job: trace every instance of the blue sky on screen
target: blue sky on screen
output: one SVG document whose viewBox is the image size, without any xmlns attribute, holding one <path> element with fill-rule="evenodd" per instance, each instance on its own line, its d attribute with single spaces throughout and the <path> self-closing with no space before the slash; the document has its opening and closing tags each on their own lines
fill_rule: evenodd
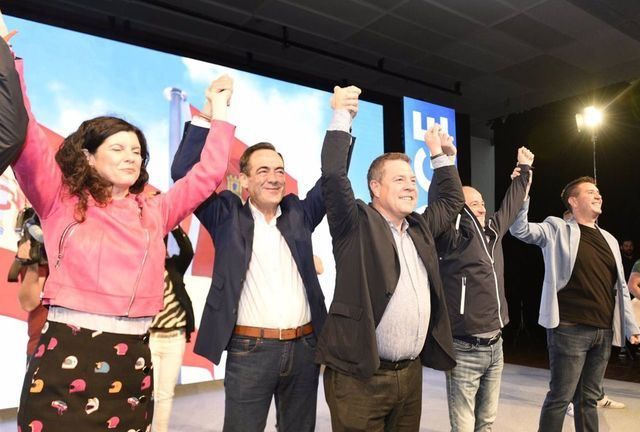
<svg viewBox="0 0 640 432">
<path fill-rule="evenodd" d="M 237 136 L 248 144 L 263 141 L 272 141 L 285 156 L 286 168 L 298 181 L 300 193 L 305 193 L 315 182 L 320 173 L 320 151 L 323 135 L 332 115 L 328 105 L 330 93 L 225 67 L 6 16 L 7 26 L 20 32 L 12 41 L 17 54 L 25 59 L 25 75 L 34 112 L 40 122 L 64 136 L 75 130 L 82 120 L 104 114 L 120 116 L 137 125 L 144 131 L 151 148 L 150 174 L 152 183 L 163 190 L 169 186 L 168 121 L 169 104 L 162 93 L 166 87 L 176 87 L 186 92 L 189 103 L 201 108 L 204 101 L 204 89 L 211 80 L 222 73 L 231 73 L 236 83 L 230 120 L 238 126 Z M 356 195 L 367 200 L 366 171 L 371 160 L 383 151 L 382 106 L 363 101 L 354 126 L 354 134 L 358 139 L 352 167 L 350 171 Z"/>
</svg>

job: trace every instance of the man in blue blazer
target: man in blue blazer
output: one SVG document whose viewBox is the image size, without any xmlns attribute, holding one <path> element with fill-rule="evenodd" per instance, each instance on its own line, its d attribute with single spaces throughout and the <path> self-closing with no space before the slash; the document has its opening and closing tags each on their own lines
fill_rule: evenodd
<svg viewBox="0 0 640 432">
<path fill-rule="evenodd" d="M 214 195 L 197 209 L 195 214 L 212 237 L 216 250 L 211 286 L 206 302 L 194 351 L 217 364 L 223 351 L 227 350 L 225 382 L 225 410 L 224 431 L 264 431 L 271 398 L 275 396 L 279 431 L 314 431 L 315 423 L 319 366 L 314 363 L 316 336 L 320 333 L 327 315 L 324 298 L 314 267 L 311 235 L 326 213 L 319 181 L 302 200 L 292 194 L 284 196 L 285 178 L 283 158 L 270 143 L 259 143 L 246 149 L 240 160 L 240 183 L 250 194 L 245 204 L 230 190 Z M 173 162 L 172 177 L 177 181 L 197 162 L 207 134 L 207 123 L 197 116 L 188 127 Z M 351 143 L 350 127 L 351 117 L 345 108 L 334 110 L 334 116 L 324 141 Z M 339 103 L 357 111 L 357 100 L 354 107 Z"/>
</svg>

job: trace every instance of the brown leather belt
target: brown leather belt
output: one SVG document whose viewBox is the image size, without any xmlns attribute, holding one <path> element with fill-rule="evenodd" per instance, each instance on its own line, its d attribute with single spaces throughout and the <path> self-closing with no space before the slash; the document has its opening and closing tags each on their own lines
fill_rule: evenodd
<svg viewBox="0 0 640 432">
<path fill-rule="evenodd" d="M 236 335 L 252 337 L 256 338 L 273 339 L 284 341 L 297 339 L 310 334 L 313 333 L 313 327 L 311 323 L 306 324 L 297 328 L 283 329 L 275 329 L 236 325 L 233 332 Z"/>
</svg>

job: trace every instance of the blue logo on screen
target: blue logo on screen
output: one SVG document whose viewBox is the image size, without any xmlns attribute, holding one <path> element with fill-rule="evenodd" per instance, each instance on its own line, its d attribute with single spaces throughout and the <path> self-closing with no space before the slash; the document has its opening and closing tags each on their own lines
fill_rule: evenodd
<svg viewBox="0 0 640 432">
<path fill-rule="evenodd" d="M 404 97 L 404 122 L 405 152 L 411 159 L 419 190 L 419 196 L 417 206 L 419 210 L 427 206 L 427 196 L 433 173 L 433 169 L 430 162 L 428 150 L 424 141 L 426 130 L 435 123 L 439 123 L 446 132 L 454 138 L 454 144 L 457 145 L 456 139 L 455 110 L 442 106 L 415 99 Z"/>
</svg>

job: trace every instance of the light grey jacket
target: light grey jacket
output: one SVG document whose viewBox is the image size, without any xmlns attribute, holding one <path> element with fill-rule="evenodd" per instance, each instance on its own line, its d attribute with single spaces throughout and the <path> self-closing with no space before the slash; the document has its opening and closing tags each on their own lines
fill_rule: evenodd
<svg viewBox="0 0 640 432">
<path fill-rule="evenodd" d="M 577 222 L 572 218 L 566 221 L 560 218 L 551 216 L 546 218 L 542 223 L 528 223 L 529 198 L 524 203 L 510 230 L 511 234 L 526 243 L 537 245 L 542 249 L 545 271 L 538 324 L 546 328 L 556 328 L 559 324 L 559 309 L 557 292 L 566 286 L 571 276 L 576 259 L 580 238 L 580 229 Z M 613 345 L 622 346 L 624 342 L 621 329 L 625 329 L 624 333 L 628 337 L 635 334 L 640 334 L 640 330 L 636 324 L 631 305 L 629 292 L 625 280 L 618 241 L 608 232 L 598 227 L 608 244 L 615 258 L 617 270 L 616 299 L 613 321 Z M 621 309 L 625 311 L 622 317 L 620 313 Z"/>
</svg>

